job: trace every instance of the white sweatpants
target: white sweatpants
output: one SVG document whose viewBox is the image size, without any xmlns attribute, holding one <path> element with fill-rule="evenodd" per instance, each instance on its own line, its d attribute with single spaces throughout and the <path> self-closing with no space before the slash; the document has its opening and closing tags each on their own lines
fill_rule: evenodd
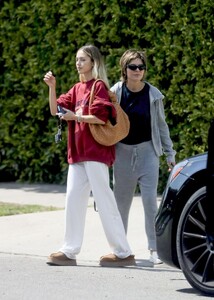
<svg viewBox="0 0 214 300">
<path fill-rule="evenodd" d="M 86 213 L 91 189 L 96 203 L 101 220 L 108 242 L 113 253 L 119 257 L 124 258 L 130 255 L 131 251 L 127 239 L 122 221 L 113 192 L 109 184 L 109 174 L 108 165 L 101 163 L 92 161 L 83 162 L 69 165 L 67 181 L 66 206 L 65 209 L 65 232 L 64 243 L 62 247 L 59 251 L 63 252 L 68 258 L 75 259 L 77 254 L 80 252 L 82 244 L 84 232 Z"/>
</svg>

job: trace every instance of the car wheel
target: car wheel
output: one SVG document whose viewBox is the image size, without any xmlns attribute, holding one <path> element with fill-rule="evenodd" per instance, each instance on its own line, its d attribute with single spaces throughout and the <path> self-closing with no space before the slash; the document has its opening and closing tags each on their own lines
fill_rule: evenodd
<svg viewBox="0 0 214 300">
<path fill-rule="evenodd" d="M 206 215 L 206 207 L 205 209 L 206 201 L 206 189 L 204 186 L 192 195 L 184 207 L 180 217 L 177 230 L 176 243 L 179 264 L 188 282 L 199 291 L 205 294 L 214 295 L 214 254 L 213 237 L 211 237 L 207 234 L 205 229 Z"/>
</svg>

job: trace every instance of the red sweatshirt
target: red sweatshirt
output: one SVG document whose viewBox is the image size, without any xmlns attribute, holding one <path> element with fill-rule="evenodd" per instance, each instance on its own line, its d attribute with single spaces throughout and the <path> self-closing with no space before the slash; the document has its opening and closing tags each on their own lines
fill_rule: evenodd
<svg viewBox="0 0 214 300">
<path fill-rule="evenodd" d="M 68 163 L 71 164 L 86 161 L 95 161 L 104 163 L 111 167 L 115 159 L 115 146 L 105 146 L 101 145 L 95 141 L 91 134 L 88 123 L 82 122 L 79 123 L 75 121 L 68 121 L 68 138 L 67 149 Z M 62 94 L 57 100 L 57 104 L 70 110 L 83 115 L 88 115 L 89 106 L 88 106 L 90 95 L 90 91 L 93 84 L 95 80 L 93 79 L 89 81 L 82 83 L 80 82 L 74 85 L 66 94 Z M 108 92 L 103 82 L 98 81 L 95 88 L 93 105 L 91 108 L 91 113 L 97 117 L 105 122 L 110 118 L 114 118 L 116 116 L 116 112 L 114 107 L 111 103 L 109 99 Z"/>
</svg>

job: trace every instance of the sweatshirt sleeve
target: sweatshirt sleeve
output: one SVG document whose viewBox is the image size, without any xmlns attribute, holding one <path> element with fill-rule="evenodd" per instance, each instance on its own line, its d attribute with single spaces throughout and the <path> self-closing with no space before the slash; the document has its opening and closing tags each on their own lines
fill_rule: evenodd
<svg viewBox="0 0 214 300">
<path fill-rule="evenodd" d="M 75 92 L 76 86 L 72 87 L 67 93 L 63 94 L 61 94 L 57 100 L 57 104 L 63 107 L 72 111 L 76 110 L 75 109 Z"/>
<path fill-rule="evenodd" d="M 113 104 L 110 99 L 108 91 L 105 86 L 103 82 L 97 82 L 95 88 L 94 95 L 94 99 L 92 104 L 90 108 L 90 114 L 94 115 L 98 118 L 105 122 L 107 122 L 107 120 L 109 120 L 113 123 L 116 118 L 116 110 Z"/>
</svg>

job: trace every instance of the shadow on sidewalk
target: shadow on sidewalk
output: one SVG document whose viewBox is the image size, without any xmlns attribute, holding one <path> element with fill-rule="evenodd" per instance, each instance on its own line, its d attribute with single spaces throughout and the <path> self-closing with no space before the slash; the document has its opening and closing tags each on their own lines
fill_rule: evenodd
<svg viewBox="0 0 214 300">
<path fill-rule="evenodd" d="M 37 184 L 19 183 L 9 182 L 5 183 L 1 182 L 0 185 L 0 189 L 17 189 L 22 190 L 26 192 L 45 193 L 65 193 L 66 191 L 66 185 L 50 184 Z"/>
</svg>

